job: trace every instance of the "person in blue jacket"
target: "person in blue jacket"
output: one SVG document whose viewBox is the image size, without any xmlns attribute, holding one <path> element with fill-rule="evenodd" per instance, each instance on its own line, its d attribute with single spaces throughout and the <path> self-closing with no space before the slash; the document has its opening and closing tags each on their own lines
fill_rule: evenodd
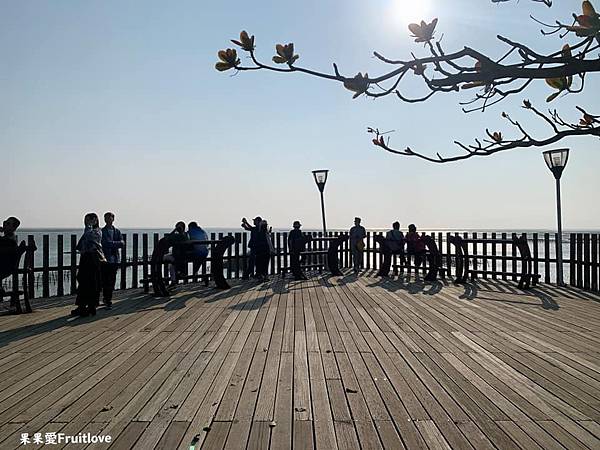
<svg viewBox="0 0 600 450">
<path fill-rule="evenodd" d="M 209 252 L 208 246 L 205 244 L 193 244 L 190 252 L 191 260 L 193 263 L 193 274 L 195 275 L 206 260 L 208 256 Z M 208 234 L 195 222 L 190 222 L 188 225 L 188 235 L 190 240 L 195 241 L 205 241 L 209 240 Z"/>
<path fill-rule="evenodd" d="M 125 243 L 121 231 L 113 225 L 115 217 L 114 213 L 107 211 L 104 215 L 105 226 L 101 229 L 102 235 L 102 249 L 106 260 L 102 265 L 102 283 L 103 301 L 107 309 L 111 309 L 114 288 L 116 280 L 116 275 L 120 262 L 120 254 L 119 250 L 124 247 Z"/>
</svg>

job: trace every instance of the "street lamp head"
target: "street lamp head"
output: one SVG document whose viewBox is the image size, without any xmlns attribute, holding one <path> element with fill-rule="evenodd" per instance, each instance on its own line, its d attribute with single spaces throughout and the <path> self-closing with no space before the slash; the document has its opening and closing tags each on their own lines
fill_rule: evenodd
<svg viewBox="0 0 600 450">
<path fill-rule="evenodd" d="M 315 181 L 318 187 L 320 192 L 323 192 L 327 179 L 328 174 L 328 170 L 324 169 L 320 170 L 316 170 L 312 171 L 314 178 Z"/>
<path fill-rule="evenodd" d="M 554 176 L 557 180 L 561 177 L 563 171 L 567 163 L 569 154 L 569 149 L 565 148 L 559 149 L 550 150 L 543 152 L 544 159 L 548 167 L 552 172 Z"/>
</svg>

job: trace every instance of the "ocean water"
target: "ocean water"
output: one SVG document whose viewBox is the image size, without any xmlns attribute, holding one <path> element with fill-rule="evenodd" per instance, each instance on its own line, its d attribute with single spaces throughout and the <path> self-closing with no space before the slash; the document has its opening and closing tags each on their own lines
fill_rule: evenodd
<svg viewBox="0 0 600 450">
<path fill-rule="evenodd" d="M 71 236 L 75 235 L 77 240 L 82 233 L 82 229 L 19 229 L 18 239 L 27 239 L 27 235 L 33 237 L 39 250 L 35 253 L 35 267 L 43 267 L 43 253 L 42 249 L 44 236 L 48 236 L 48 262 L 50 267 L 56 266 L 58 262 L 57 239 L 59 235 L 63 235 L 63 265 L 69 265 L 71 258 Z M 507 233 L 508 237 L 513 233 L 521 234 L 526 232 L 533 253 L 532 234 L 538 233 L 538 253 L 540 259 L 544 258 L 544 233 L 550 233 L 550 258 L 555 258 L 554 231 L 539 229 L 508 230 L 504 229 L 428 229 L 418 231 L 428 233 L 442 233 L 443 240 L 441 251 L 446 252 L 445 236 L 447 232 L 462 234 L 466 232 L 471 236 L 475 232 L 481 239 L 482 233 L 486 233 L 489 238 L 493 232 L 499 237 L 503 233 Z M 142 234 L 148 234 L 149 254 L 151 254 L 153 245 L 153 236 L 156 232 L 161 237 L 172 230 L 170 229 L 122 228 L 121 230 L 127 237 L 127 245 L 126 254 L 129 262 L 133 251 L 132 235 L 136 233 L 139 235 L 139 249 L 138 256 L 141 261 L 142 254 Z M 599 234 L 600 230 L 566 230 L 563 234 L 563 259 L 567 261 L 570 257 L 570 233 L 590 233 Z M 243 233 L 242 228 L 205 228 L 208 234 L 214 233 L 217 237 L 219 233 Z M 56 295 L 57 272 L 51 271 L 49 275 L 50 281 L 50 295 Z M 35 276 L 36 295 L 41 295 L 42 274 L 38 272 Z M 70 272 L 64 271 L 64 285 L 67 292 L 70 284 Z M 126 270 L 127 287 L 131 285 L 133 271 Z M 565 281 L 569 276 L 569 266 L 565 264 L 563 269 Z M 555 264 L 551 264 L 551 280 L 555 280 Z M 4 280 L 4 289 L 10 289 L 10 280 Z M 371 232 L 385 232 L 387 229 L 367 229 Z M 273 229 L 273 233 L 290 231 L 287 229 Z M 544 277 L 544 266 L 540 263 L 539 271 Z M 318 229 L 302 229 L 306 232 L 318 232 Z M 477 249 L 479 254 L 483 253 L 481 244 Z M 511 246 L 507 246 L 507 252 L 510 257 Z M 339 229 L 331 229 L 330 231 L 348 231 Z M 496 252 L 500 255 L 500 246 Z M 490 246 L 487 254 L 491 253 Z M 141 267 L 138 273 L 141 274 Z"/>
</svg>

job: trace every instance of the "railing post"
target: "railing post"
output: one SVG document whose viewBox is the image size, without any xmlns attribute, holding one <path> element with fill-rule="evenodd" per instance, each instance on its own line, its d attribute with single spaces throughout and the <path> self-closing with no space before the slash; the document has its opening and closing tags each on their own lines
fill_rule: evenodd
<svg viewBox="0 0 600 450">
<path fill-rule="evenodd" d="M 600 268 L 598 258 L 599 249 L 598 248 L 598 234 L 593 234 L 591 237 L 591 267 L 592 271 L 591 284 L 591 291 L 599 291 L 598 280 L 598 272 Z"/>
<path fill-rule="evenodd" d="M 369 230 L 366 234 L 366 244 L 365 249 L 366 259 L 366 265 L 364 261 L 364 256 L 363 259 L 363 263 L 365 265 L 365 269 L 368 270 L 370 269 L 371 265 L 370 261 L 371 257 L 370 253 L 371 247 L 370 243 L 371 237 L 371 233 Z"/>
<path fill-rule="evenodd" d="M 511 272 L 513 273 L 512 278 L 513 281 L 517 281 L 517 256 L 516 258 L 517 248 L 515 242 L 515 240 L 517 237 L 516 233 L 512 233 L 511 256 Z"/>
<path fill-rule="evenodd" d="M 247 270 L 249 263 L 248 258 L 247 245 L 248 241 L 246 232 L 242 232 L 242 258 L 243 262 L 242 267 L 243 274 L 247 272 Z"/>
<path fill-rule="evenodd" d="M 497 279 L 497 244 L 495 241 L 492 245 L 491 249 L 492 275 L 491 279 Z M 491 232 L 491 239 L 496 241 L 497 237 L 497 236 L 495 232 Z"/>
<path fill-rule="evenodd" d="M 43 258 L 42 265 L 42 297 L 46 298 L 50 296 L 49 283 L 49 234 L 43 234 L 42 251 Z"/>
<path fill-rule="evenodd" d="M 577 283 L 576 278 L 576 237 L 575 233 L 570 233 L 569 238 L 569 284 L 572 286 L 576 286 Z M 556 234 L 555 243 L 558 236 L 558 234 Z"/>
<path fill-rule="evenodd" d="M 591 249 L 590 233 L 587 233 L 583 235 L 584 241 L 584 251 L 583 258 L 584 266 L 583 268 L 584 272 L 583 287 L 586 291 L 590 289 L 590 283 L 591 267 L 590 263 Z"/>
<path fill-rule="evenodd" d="M 576 283 L 578 288 L 583 288 L 583 237 L 582 233 L 576 233 L 576 245 L 577 255 L 576 259 L 577 263 L 576 264 L 577 276 Z"/>
<path fill-rule="evenodd" d="M 148 275 L 148 259 L 149 255 L 148 242 L 148 234 L 143 232 L 142 239 L 142 271 L 144 282 L 144 292 L 147 293 L 149 292 L 150 282 Z"/>
<path fill-rule="evenodd" d="M 486 242 L 488 238 L 487 236 L 487 232 L 484 232 L 482 235 L 482 268 L 483 271 L 482 278 L 487 279 L 488 277 L 488 261 L 487 254 L 488 256 L 488 251 L 487 247 L 488 245 Z"/>
<path fill-rule="evenodd" d="M 77 282 L 76 278 L 77 272 L 77 252 L 76 248 L 77 244 L 77 236 L 73 233 L 70 238 L 70 295 L 75 295 L 77 290 Z"/>
<path fill-rule="evenodd" d="M 226 278 L 231 280 L 232 276 L 232 252 L 233 254 L 232 246 L 231 246 L 227 248 L 226 255 L 227 264 L 226 267 Z M 229 231 L 226 236 L 233 237 L 233 234 Z"/>
<path fill-rule="evenodd" d="M 132 237 L 132 283 L 131 288 L 138 288 L 138 273 L 139 243 L 139 238 L 138 233 L 134 233 Z"/>
<path fill-rule="evenodd" d="M 64 237 L 61 233 L 57 237 L 57 296 L 64 296 L 64 268 L 63 266 L 64 262 L 63 257 L 64 259 Z"/>
<path fill-rule="evenodd" d="M 235 279 L 239 279 L 240 277 L 240 251 L 241 233 L 235 231 L 234 235 L 235 241 L 234 246 L 234 250 L 235 272 Z"/>
<path fill-rule="evenodd" d="M 289 257 L 288 240 L 288 232 L 284 232 L 283 235 L 283 244 L 282 242 L 283 250 L 283 267 L 289 267 L 290 263 Z"/>
<path fill-rule="evenodd" d="M 35 274 L 34 270 L 35 264 L 35 252 L 32 256 L 33 266 L 32 270 L 27 276 L 27 284 L 28 294 L 29 299 L 35 298 Z M 28 235 L 27 240 L 27 245 L 32 248 L 35 246 L 35 241 L 33 235 Z"/>
<path fill-rule="evenodd" d="M 534 286 L 537 284 L 539 276 L 539 238 L 538 233 L 532 233 L 533 247 L 533 259 L 532 264 L 533 262 L 532 285 Z"/>
<path fill-rule="evenodd" d="M 127 247 L 127 236 L 124 232 L 122 236 L 124 243 L 121 254 L 121 265 L 120 270 L 121 268 L 120 279 L 120 289 L 126 289 L 126 281 Z"/>
<path fill-rule="evenodd" d="M 473 244 L 473 248 L 471 256 L 473 263 L 474 268 L 472 274 L 471 279 L 474 280 L 478 278 L 478 276 L 477 272 L 479 269 L 478 245 L 478 234 L 475 232 L 472 233 Z"/>
<path fill-rule="evenodd" d="M 507 278 L 507 274 L 506 276 L 507 270 L 507 251 L 506 246 L 507 234 L 502 232 L 501 237 L 503 241 L 501 245 L 501 252 L 502 260 L 501 262 L 502 280 L 506 280 Z"/>
<path fill-rule="evenodd" d="M 544 233 L 544 282 L 550 285 L 551 281 L 551 272 L 550 251 L 550 237 L 549 233 Z"/>
</svg>

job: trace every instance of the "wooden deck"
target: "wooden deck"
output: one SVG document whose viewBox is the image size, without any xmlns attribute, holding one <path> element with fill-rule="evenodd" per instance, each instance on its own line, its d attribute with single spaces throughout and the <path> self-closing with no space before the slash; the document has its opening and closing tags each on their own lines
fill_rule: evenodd
<svg viewBox="0 0 600 450">
<path fill-rule="evenodd" d="M 600 299 L 579 291 L 544 287 L 522 294 L 511 283 L 481 282 L 474 286 L 435 285 L 348 275 L 340 279 L 315 278 L 306 282 L 274 281 L 267 285 L 235 283 L 231 290 L 223 292 L 197 285 L 183 285 L 171 299 L 154 299 L 134 290 L 121 293 L 112 311 L 100 310 L 94 319 L 69 319 L 70 305 L 49 305 L 27 316 L 0 317 L 0 449 L 18 448 L 21 433 L 51 432 L 104 434 L 113 437 L 112 449 L 187 449 L 196 434 L 200 438 L 196 448 L 215 449 L 227 448 L 412 449 L 600 449 Z M 108 448 L 103 443 L 88 448 Z"/>
</svg>

